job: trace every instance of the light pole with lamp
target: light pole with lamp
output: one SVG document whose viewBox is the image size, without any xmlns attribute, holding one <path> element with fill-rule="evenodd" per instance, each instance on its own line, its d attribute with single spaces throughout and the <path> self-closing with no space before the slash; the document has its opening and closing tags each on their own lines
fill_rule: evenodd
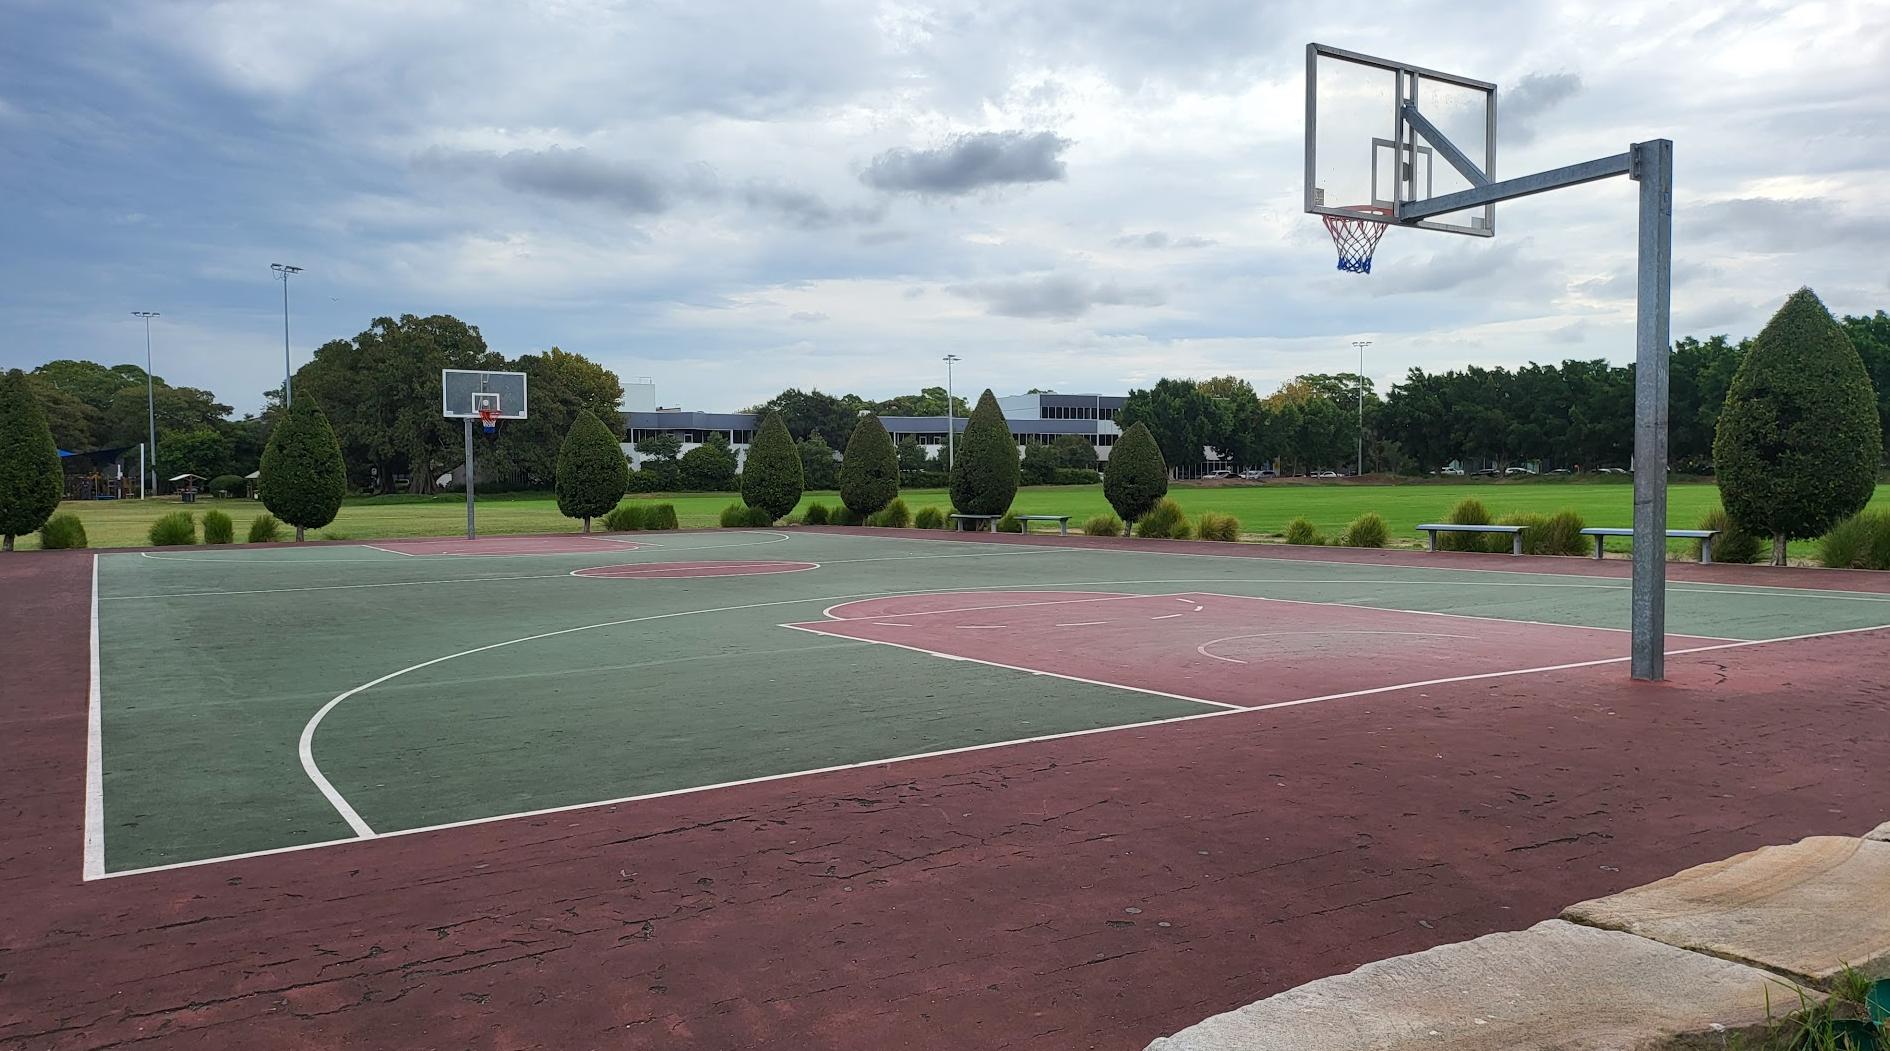
<svg viewBox="0 0 1890 1051">
<path fill-rule="evenodd" d="M 284 404 L 285 411 L 291 403 L 290 335 L 289 328 L 289 279 L 291 275 L 302 272 L 303 267 L 274 263 L 270 268 L 277 274 L 283 285 L 284 358 L 285 362 Z"/>
<path fill-rule="evenodd" d="M 145 480 L 144 475 L 148 474 L 151 494 L 156 495 L 156 470 L 157 446 L 155 432 L 154 383 L 152 376 L 152 349 L 150 327 L 150 319 L 162 315 L 152 311 L 136 311 L 131 313 L 144 321 L 147 355 L 147 396 L 149 459 L 147 464 L 141 464 L 141 489 Z"/>
<path fill-rule="evenodd" d="M 1359 352 L 1359 364 L 1357 378 L 1357 472 L 1356 476 L 1362 478 L 1363 474 L 1363 438 L 1364 350 L 1373 343 L 1368 340 L 1359 340 L 1350 343 Z"/>
<path fill-rule="evenodd" d="M 955 401 L 953 391 L 952 365 L 961 359 L 956 354 L 946 354 L 942 360 L 947 364 L 947 462 L 948 470 L 955 465 Z"/>
</svg>

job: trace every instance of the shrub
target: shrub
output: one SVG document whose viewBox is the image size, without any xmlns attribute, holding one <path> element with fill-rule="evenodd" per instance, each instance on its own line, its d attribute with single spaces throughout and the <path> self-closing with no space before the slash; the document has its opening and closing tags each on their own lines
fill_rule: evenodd
<svg viewBox="0 0 1890 1051">
<path fill-rule="evenodd" d="M 1123 522 L 1116 515 L 1106 514 L 1090 517 L 1082 527 L 1083 533 L 1090 536 L 1120 537 L 1124 530 Z"/>
<path fill-rule="evenodd" d="M 903 499 L 896 498 L 881 510 L 868 518 L 867 524 L 885 528 L 905 528 L 912 524 L 912 514 Z"/>
<path fill-rule="evenodd" d="M 616 506 L 628 488 L 630 480 L 628 463 L 618 442 L 617 435 L 589 410 L 579 410 L 558 450 L 554 472 L 554 489 L 559 512 L 566 517 L 582 519 L 582 532 L 590 533 L 592 518 L 605 515 Z"/>
<path fill-rule="evenodd" d="M 677 485 L 681 490 L 703 492 L 726 492 L 735 490 L 738 460 L 725 435 L 719 431 L 711 431 L 703 444 L 683 454 L 677 462 Z"/>
<path fill-rule="evenodd" d="M 1051 483 L 1058 485 L 1088 485 L 1095 484 L 1101 480 L 1101 474 L 1095 468 L 1076 468 L 1062 467 L 1057 469 Z"/>
<path fill-rule="evenodd" d="M 38 531 L 54 513 L 64 492 L 63 470 L 46 415 L 25 373 L 18 370 L 0 372 L 0 550 L 13 551 L 15 537 Z"/>
<path fill-rule="evenodd" d="M 266 543 L 278 541 L 281 523 L 272 515 L 265 513 L 255 517 L 250 524 L 247 535 L 247 543 Z"/>
<path fill-rule="evenodd" d="M 302 541 L 305 529 L 323 527 L 334 521 L 346 489 L 345 467 L 335 433 L 313 398 L 306 397 L 293 404 L 272 432 L 261 460 L 259 486 L 263 504 L 275 516 L 295 527 L 297 541 Z"/>
<path fill-rule="evenodd" d="M 1171 498 L 1163 497 L 1148 511 L 1135 521 L 1135 536 L 1148 538 L 1187 539 L 1191 533 L 1185 514 L 1177 503 Z"/>
<path fill-rule="evenodd" d="M 828 521 L 831 525 L 842 526 L 858 526 L 864 524 L 864 518 L 842 503 L 831 509 Z"/>
<path fill-rule="evenodd" d="M 867 413 L 860 418 L 846 446 L 839 473 L 839 491 L 842 502 L 857 515 L 864 519 L 884 509 L 898 494 L 900 472 L 896 445 L 876 414 Z"/>
<path fill-rule="evenodd" d="M 723 509 L 719 517 L 719 523 L 721 527 L 743 527 L 747 525 L 750 509 L 742 503 L 733 503 Z"/>
<path fill-rule="evenodd" d="M 1540 554 L 1541 537 L 1548 521 L 1547 516 L 1539 513 L 1513 513 L 1504 516 L 1495 524 L 1524 527 L 1520 539 L 1522 552 L 1526 554 Z M 1509 554 L 1514 550 L 1516 540 L 1512 534 L 1503 533 L 1479 534 L 1483 550 L 1493 553 Z"/>
<path fill-rule="evenodd" d="M 148 536 L 152 546 L 187 546 L 197 543 L 195 522 L 190 512 L 179 511 L 162 516 L 151 526 Z"/>
<path fill-rule="evenodd" d="M 1317 546 L 1325 543 L 1325 539 L 1307 518 L 1297 517 L 1288 523 L 1284 535 L 1285 543 L 1292 545 L 1304 545 Z"/>
<path fill-rule="evenodd" d="M 246 480 L 241 476 L 233 474 L 225 474 L 213 478 L 206 487 L 209 492 L 222 496 L 234 496 L 241 495 L 246 492 L 247 486 Z"/>
<path fill-rule="evenodd" d="M 1158 444 L 1146 425 L 1138 422 L 1127 429 L 1114 445 L 1103 481 L 1104 496 L 1121 520 L 1132 523 L 1146 514 L 1166 495 L 1168 486 L 1168 469 Z"/>
<path fill-rule="evenodd" d="M 644 513 L 643 530 L 674 530 L 678 528 L 678 518 L 674 505 L 665 503 L 652 505 L 646 508 Z"/>
<path fill-rule="evenodd" d="M 1490 513 L 1480 501 L 1474 498 L 1466 498 L 1458 503 L 1445 518 L 1446 523 L 1465 525 L 1491 525 Z M 1480 551 L 1485 549 L 1486 534 L 1466 533 L 1444 533 L 1438 536 L 1437 545 L 1440 550 L 1453 551 Z M 1505 539 L 1505 551 L 1509 542 Z"/>
<path fill-rule="evenodd" d="M 825 505 L 818 502 L 814 502 L 809 504 L 803 515 L 802 522 L 807 525 L 824 525 L 829 523 L 829 510 Z"/>
<path fill-rule="evenodd" d="M 231 544 L 234 539 L 234 525 L 230 516 L 222 511 L 210 510 L 204 513 L 202 523 L 202 536 L 204 544 Z"/>
<path fill-rule="evenodd" d="M 1015 512 L 1007 510 L 997 521 L 994 526 L 995 531 L 1000 532 L 1023 533 L 1026 525 L 1018 519 Z"/>
<path fill-rule="evenodd" d="M 960 514 L 1003 514 L 1009 509 L 1019 487 L 1021 466 L 1016 441 L 992 391 L 987 388 L 980 397 L 956 445 L 956 458 L 951 467 L 950 497 L 953 508 Z"/>
<path fill-rule="evenodd" d="M 789 431 L 778 412 L 769 412 L 749 445 L 740 481 L 743 501 L 751 508 L 759 509 L 769 517 L 769 524 L 790 514 L 801 498 L 804 488 L 804 470 L 802 460 Z"/>
<path fill-rule="evenodd" d="M 1733 521 L 1723 508 L 1715 508 L 1703 517 L 1696 527 L 1703 530 L 1720 530 L 1712 540 L 1712 557 L 1715 562 L 1748 564 L 1758 562 L 1767 558 L 1766 545 L 1762 537 L 1746 531 Z M 1689 556 L 1697 561 L 1701 553 L 1701 543 L 1695 539 L 1689 546 Z"/>
<path fill-rule="evenodd" d="M 635 531 L 645 529 L 646 505 L 629 502 L 625 502 L 618 505 L 604 516 L 604 528 L 609 531 Z"/>
<path fill-rule="evenodd" d="M 947 521 L 944 513 L 940 508 L 933 506 L 922 507 L 914 516 L 912 524 L 915 528 L 924 529 L 946 529 Z"/>
<path fill-rule="evenodd" d="M 1231 515 L 1209 511 L 1201 514 L 1197 521 L 1196 532 L 1201 540 L 1233 542 L 1239 540 L 1240 526 L 1238 519 Z"/>
<path fill-rule="evenodd" d="M 1812 291 L 1803 287 L 1791 295 L 1755 339 L 1734 376 L 1716 424 L 1713 455 L 1725 510 L 1745 527 L 1773 537 L 1773 562 L 1783 565 L 1787 540 L 1815 537 L 1864 508 L 1873 493 L 1883 441 L 1871 380 L 1853 343 Z"/>
<path fill-rule="evenodd" d="M 50 517 L 39 531 L 41 548 L 49 550 L 87 548 L 88 540 L 83 523 L 76 514 L 60 513 Z"/>
<path fill-rule="evenodd" d="M 1820 546 L 1820 560 L 1826 567 L 1880 570 L 1890 570 L 1890 511 L 1864 511 L 1839 523 L 1822 540 Z"/>
<path fill-rule="evenodd" d="M 1586 525 L 1581 515 L 1572 509 L 1565 509 L 1549 515 L 1542 526 L 1536 549 L 1530 552 L 1537 554 L 1565 556 L 1581 556 L 1589 553 L 1593 541 L 1580 532 Z"/>
<path fill-rule="evenodd" d="M 1383 548 L 1388 544 L 1389 531 L 1385 520 L 1375 512 L 1366 512 L 1354 520 L 1345 530 L 1341 542 L 1345 546 L 1367 548 Z"/>
</svg>

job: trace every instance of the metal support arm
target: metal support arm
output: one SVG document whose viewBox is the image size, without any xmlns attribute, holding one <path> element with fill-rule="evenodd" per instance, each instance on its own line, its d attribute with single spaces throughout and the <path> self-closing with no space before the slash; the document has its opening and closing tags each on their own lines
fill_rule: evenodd
<svg viewBox="0 0 1890 1051">
<path fill-rule="evenodd" d="M 1396 220 L 1403 224 L 1469 208 L 1535 194 L 1610 177 L 1629 174 L 1631 153 L 1613 156 L 1492 183 L 1471 189 L 1413 202 L 1399 202 L 1396 208 Z"/>
</svg>

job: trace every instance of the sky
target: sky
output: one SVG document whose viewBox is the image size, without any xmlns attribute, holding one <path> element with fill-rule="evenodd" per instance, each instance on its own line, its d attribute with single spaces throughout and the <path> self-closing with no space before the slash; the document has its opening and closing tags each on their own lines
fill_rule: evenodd
<svg viewBox="0 0 1890 1051">
<path fill-rule="evenodd" d="M 1811 285 L 1839 315 L 1890 308 L 1889 16 L 1880 3 L 1577 3 L 1036 0 L 1014 3 L 690 3 L 191 0 L 97 4 L 0 0 L 0 368 L 66 357 L 142 362 L 142 310 L 154 310 L 155 372 L 250 412 L 282 377 L 282 291 L 270 263 L 303 266 L 289 287 L 293 361 L 386 315 L 451 313 L 509 357 L 559 346 L 656 385 L 662 405 L 727 412 L 792 386 L 885 397 L 944 382 L 943 355 L 958 354 L 957 390 L 1121 393 L 1164 376 L 1238 374 L 1264 392 L 1300 373 L 1353 370 L 1353 340 L 1369 340 L 1366 371 L 1383 388 L 1408 370 L 1634 356 L 1635 185 L 1619 178 L 1498 205 L 1496 238 L 1390 229 L 1368 277 L 1339 273 L 1322 223 L 1302 210 L 1305 43 L 1315 41 L 1499 83 L 1499 178 L 1618 153 L 1646 138 L 1675 141 L 1673 335 L 1754 334 L 1794 288 Z"/>
</svg>

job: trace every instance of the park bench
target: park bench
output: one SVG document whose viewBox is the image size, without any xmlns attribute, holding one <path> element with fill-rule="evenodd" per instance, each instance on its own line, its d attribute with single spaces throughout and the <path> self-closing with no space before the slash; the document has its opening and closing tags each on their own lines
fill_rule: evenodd
<svg viewBox="0 0 1890 1051">
<path fill-rule="evenodd" d="M 1068 523 L 1071 516 L 1063 515 L 1031 514 L 1029 515 L 1016 515 L 1014 519 L 1020 523 L 1020 531 L 1029 533 L 1029 523 L 1039 521 L 1052 521 L 1058 524 L 1061 535 L 1068 536 Z"/>
<path fill-rule="evenodd" d="M 1669 538 L 1699 539 L 1700 543 L 1700 564 L 1712 564 L 1711 550 L 1712 540 L 1720 530 L 1680 529 L 1668 529 L 1665 534 Z M 1605 537 L 1632 537 L 1634 531 L 1630 528 L 1604 527 L 1591 527 L 1580 530 L 1582 534 L 1594 537 L 1595 545 L 1594 559 L 1604 558 Z"/>
<path fill-rule="evenodd" d="M 1431 524 L 1420 524 L 1416 528 L 1427 533 L 1427 549 L 1433 552 L 1437 550 L 1437 536 L 1438 532 L 1493 533 L 1509 534 L 1512 539 L 1512 555 L 1522 555 L 1522 539 L 1523 527 L 1510 525 L 1433 523 Z"/>
<path fill-rule="evenodd" d="M 996 515 L 986 515 L 953 513 L 949 517 L 953 522 L 957 531 L 996 531 L 996 522 L 1002 516 Z"/>
</svg>

